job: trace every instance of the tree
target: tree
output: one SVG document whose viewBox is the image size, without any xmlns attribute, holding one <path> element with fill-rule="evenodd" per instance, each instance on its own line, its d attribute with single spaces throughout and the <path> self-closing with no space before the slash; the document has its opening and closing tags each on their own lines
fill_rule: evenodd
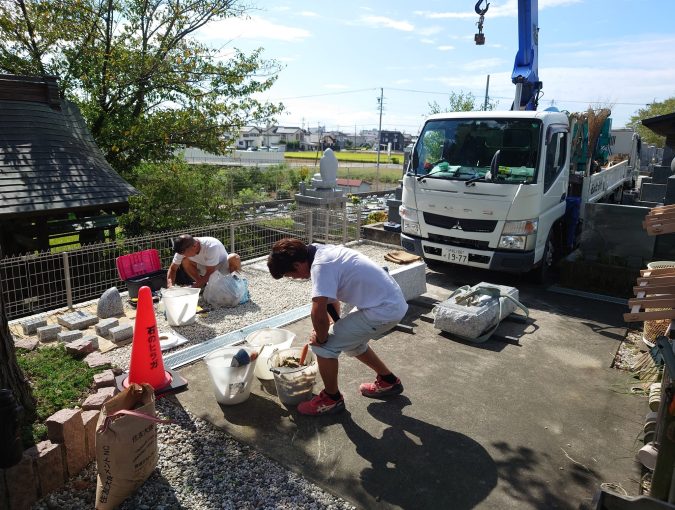
<svg viewBox="0 0 675 510">
<path fill-rule="evenodd" d="M 672 97 L 662 102 L 654 102 L 640 109 L 632 116 L 626 126 L 637 131 L 643 142 L 652 145 L 659 147 L 664 147 L 665 143 L 665 138 L 658 135 L 646 127 L 642 125 L 642 120 L 647 118 L 674 113 L 675 111 L 675 97 Z"/>
<path fill-rule="evenodd" d="M 29 384 L 17 363 L 16 353 L 13 338 L 9 329 L 5 311 L 4 294 L 0 290 L 0 388 L 11 390 L 18 404 L 23 407 L 23 423 L 32 423 L 35 419 L 35 402 L 33 398 Z"/>
<path fill-rule="evenodd" d="M 227 197 L 231 195 L 231 182 L 219 167 L 211 165 L 189 165 L 183 160 L 178 158 L 164 163 L 142 163 L 133 170 L 133 179 L 140 194 L 129 197 L 129 212 L 119 217 L 119 221 L 127 236 L 132 236 L 170 230 L 188 229 L 196 226 L 229 221 L 233 219 L 236 214 L 233 208 L 222 205 Z"/>
<path fill-rule="evenodd" d="M 0 70 L 7 73 L 58 77 L 62 95 L 78 105 L 96 141 L 113 167 L 125 177 L 131 176 L 131 169 L 143 160 L 158 161 L 170 159 L 178 148 L 185 146 L 196 147 L 215 154 L 224 154 L 242 126 L 248 124 L 265 124 L 284 109 L 282 105 L 259 101 L 254 96 L 269 89 L 276 79 L 280 67 L 276 62 L 262 60 L 260 48 L 247 56 L 234 48 L 229 56 L 219 48 L 211 48 L 195 39 L 196 32 L 208 24 L 226 18 L 243 16 L 247 10 L 236 0 L 5 0 L 0 3 Z"/>
<path fill-rule="evenodd" d="M 453 92 L 449 95 L 448 107 L 442 107 L 435 101 L 428 103 L 429 109 L 428 115 L 449 112 L 458 112 L 482 110 L 484 105 L 476 105 L 476 99 L 471 92 L 466 93 L 462 92 L 457 93 Z M 489 100 L 487 106 L 486 110 L 491 111 L 496 109 L 497 103 Z"/>
</svg>

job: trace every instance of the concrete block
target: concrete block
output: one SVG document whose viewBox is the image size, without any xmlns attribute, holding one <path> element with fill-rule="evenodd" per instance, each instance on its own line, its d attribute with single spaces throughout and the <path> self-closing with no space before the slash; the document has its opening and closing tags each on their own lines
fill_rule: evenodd
<svg viewBox="0 0 675 510">
<path fill-rule="evenodd" d="M 65 343 L 69 343 L 81 338 L 82 336 L 82 332 L 78 330 L 70 331 L 59 332 L 57 335 L 57 340 Z"/>
<path fill-rule="evenodd" d="M 396 281 L 403 292 L 404 298 L 409 301 L 418 297 L 427 292 L 426 283 L 426 264 L 422 261 L 417 261 L 395 269 L 390 267 L 389 272 L 393 279 Z"/>
<path fill-rule="evenodd" d="M 32 335 L 36 334 L 36 331 L 38 327 L 48 326 L 47 320 L 44 318 L 32 318 L 26 320 L 21 323 L 22 329 L 24 335 Z"/>
<path fill-rule="evenodd" d="M 90 342 L 92 345 L 94 350 L 98 350 L 99 338 L 97 335 L 90 334 L 92 335 L 85 335 L 80 339 L 83 341 Z"/>
<path fill-rule="evenodd" d="M 96 456 L 95 438 L 96 432 L 96 428 L 100 412 L 99 410 L 87 410 L 82 412 L 82 418 L 85 431 L 86 444 L 87 456 L 90 461 L 94 460 Z"/>
<path fill-rule="evenodd" d="M 105 318 L 97 323 L 95 327 L 96 334 L 103 337 L 107 337 L 110 329 L 119 325 L 119 320 L 115 318 Z"/>
<path fill-rule="evenodd" d="M 664 205 L 670 205 L 675 204 L 675 175 L 671 175 L 667 180 L 666 187 L 666 195 L 664 201 Z"/>
<path fill-rule="evenodd" d="M 94 351 L 93 343 L 89 340 L 79 339 L 65 345 L 66 351 L 73 356 L 78 358 L 86 356 Z"/>
<path fill-rule="evenodd" d="M 94 375 L 93 379 L 95 387 L 98 388 L 115 386 L 115 373 L 111 370 L 107 370 L 100 373 Z"/>
<path fill-rule="evenodd" d="M 58 323 L 70 330 L 85 329 L 97 323 L 99 319 L 98 317 L 82 310 L 78 310 L 78 311 L 62 315 L 57 318 Z"/>
<path fill-rule="evenodd" d="M 65 449 L 63 444 L 55 443 L 47 440 L 39 443 L 26 451 L 27 455 L 33 458 L 35 471 L 37 475 L 41 498 L 63 486 L 67 479 L 65 471 Z"/>
<path fill-rule="evenodd" d="M 82 411 L 78 409 L 63 409 L 49 417 L 46 421 L 49 439 L 53 442 L 61 443 L 65 446 L 66 454 L 67 476 L 70 477 L 77 475 L 88 463 L 88 459 L 86 449 L 86 443 L 82 440 L 85 433 L 84 427 L 81 415 Z"/>
<path fill-rule="evenodd" d="M 105 402 L 111 399 L 117 392 L 117 387 L 105 387 L 97 390 L 96 394 L 89 395 L 85 400 L 82 405 L 82 409 L 86 411 L 89 410 L 100 410 Z"/>
<path fill-rule="evenodd" d="M 118 342 L 123 341 L 133 336 L 133 325 L 130 323 L 127 323 L 111 328 L 108 333 L 110 340 L 117 343 Z"/>
<path fill-rule="evenodd" d="M 49 342 L 57 340 L 57 335 L 62 330 L 61 326 L 57 325 L 48 325 L 48 326 L 37 327 L 37 335 L 38 339 L 42 342 Z"/>
<path fill-rule="evenodd" d="M 665 198 L 666 192 L 666 184 L 643 184 L 641 188 L 640 200 L 644 201 L 653 202 L 663 202 Z"/>
<path fill-rule="evenodd" d="M 9 508 L 13 510 L 29 510 L 34 502 L 38 500 L 38 485 L 32 458 L 24 453 L 23 457 L 19 463 L 5 470 L 5 480 L 9 504 Z"/>
</svg>

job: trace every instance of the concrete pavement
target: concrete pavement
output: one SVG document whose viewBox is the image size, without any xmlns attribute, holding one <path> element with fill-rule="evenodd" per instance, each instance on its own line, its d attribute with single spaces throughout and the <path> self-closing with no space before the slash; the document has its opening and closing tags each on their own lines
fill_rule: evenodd
<svg viewBox="0 0 675 510">
<path fill-rule="evenodd" d="M 640 467 L 634 462 L 648 399 L 631 394 L 632 377 L 609 367 L 626 331 L 621 316 L 626 307 L 554 293 L 523 283 L 519 277 L 446 267 L 427 273 L 428 293 L 412 302 L 404 323 L 414 326 L 414 334 L 393 331 L 370 345 L 402 380 L 405 390 L 401 396 L 385 401 L 363 398 L 358 392 L 359 383 L 374 378 L 369 369 L 354 359 L 341 357 L 340 383 L 347 409 L 343 414 L 316 418 L 304 417 L 278 403 L 273 381 L 254 381 L 253 393 L 245 403 L 220 407 L 213 396 L 207 369 L 202 361 L 178 370 L 189 382 L 189 390 L 175 397 L 187 409 L 332 492 L 362 508 L 465 509 L 588 508 L 601 482 L 618 484 L 635 496 Z M 494 336 L 484 344 L 462 343 L 437 330 L 419 317 L 430 312 L 435 302 L 445 299 L 456 286 L 484 281 L 519 287 L 521 300 L 530 310 L 529 324 L 504 321 Z M 299 334 L 295 343 L 301 345 L 312 327 L 308 318 L 285 327 Z M 317 378 L 316 392 L 323 387 Z"/>
</svg>

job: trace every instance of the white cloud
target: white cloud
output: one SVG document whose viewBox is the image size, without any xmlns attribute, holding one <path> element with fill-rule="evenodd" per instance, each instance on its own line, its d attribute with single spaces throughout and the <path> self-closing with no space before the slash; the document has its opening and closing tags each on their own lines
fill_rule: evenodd
<svg viewBox="0 0 675 510">
<path fill-rule="evenodd" d="M 309 17 L 317 17 L 321 16 L 317 13 L 312 11 L 300 11 L 302 12 L 298 13 L 300 16 Z"/>
<path fill-rule="evenodd" d="M 437 47 L 437 49 L 440 51 L 449 51 L 455 49 L 455 47 L 451 45 L 442 45 Z"/>
<path fill-rule="evenodd" d="M 416 33 L 423 36 L 431 36 L 441 32 L 443 28 L 439 26 L 430 26 L 428 27 L 420 28 L 416 30 Z"/>
<path fill-rule="evenodd" d="M 474 9 L 469 10 L 439 12 L 429 11 L 414 11 L 415 15 L 431 19 L 458 19 L 471 18 L 477 16 Z M 485 17 L 515 17 L 518 13 L 518 0 L 508 0 L 500 5 L 495 5 L 491 2 Z M 549 8 L 564 6 L 580 3 L 583 0 L 539 0 L 539 11 Z M 485 0 L 480 6 L 483 10 L 486 4 Z"/>
<path fill-rule="evenodd" d="M 378 28 L 382 27 L 385 28 L 391 28 L 397 30 L 403 31 L 410 32 L 414 30 L 414 26 L 406 21 L 398 21 L 387 17 L 381 16 L 363 16 L 359 19 L 364 24 Z"/>
<path fill-rule="evenodd" d="M 247 39 L 265 39 L 289 41 L 302 41 L 311 36 L 311 34 L 308 30 L 274 23 L 262 18 L 255 16 L 248 18 L 229 18 L 209 23 L 199 30 L 198 35 L 201 39 L 205 39 L 210 42 L 220 40 Z"/>
<path fill-rule="evenodd" d="M 488 58 L 484 59 L 478 59 L 465 63 L 462 67 L 465 71 L 489 70 L 497 68 L 498 69 L 502 69 L 507 65 L 507 61 L 501 58 Z"/>
</svg>

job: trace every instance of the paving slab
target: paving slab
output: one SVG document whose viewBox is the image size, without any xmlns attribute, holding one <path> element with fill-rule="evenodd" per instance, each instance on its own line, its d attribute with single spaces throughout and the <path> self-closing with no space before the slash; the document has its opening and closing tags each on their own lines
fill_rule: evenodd
<svg viewBox="0 0 675 510">
<path fill-rule="evenodd" d="M 402 380 L 405 390 L 401 396 L 385 401 L 363 398 L 358 392 L 359 383 L 373 378 L 369 369 L 354 359 L 341 357 L 339 386 L 345 397 L 346 411 L 339 415 L 314 418 L 301 416 L 279 404 L 272 381 L 255 380 L 249 400 L 234 406 L 221 406 L 215 401 L 206 365 L 201 361 L 178 370 L 189 382 L 188 390 L 175 397 L 185 408 L 360 508 L 451 509 L 575 509 L 589 506 L 601 483 L 617 483 L 635 496 L 640 475 L 634 456 L 641 444 L 637 441 L 648 407 L 646 398 L 629 393 L 634 380 L 626 373 L 610 367 L 626 331 L 622 318 L 625 306 L 543 291 L 541 287 L 526 286 L 518 277 L 498 277 L 490 273 L 451 270 L 427 273 L 428 292 L 412 302 L 403 323 L 414 327 L 414 335 L 395 330 L 370 345 Z M 527 325 L 504 321 L 492 338 L 483 344 L 457 341 L 424 319 L 435 303 L 447 298 L 456 287 L 483 281 L 519 288 L 521 302 L 531 310 Z M 311 329 L 308 317 L 285 327 L 298 334 L 295 344 L 301 345 Z M 316 392 L 323 387 L 317 380 Z"/>
</svg>

